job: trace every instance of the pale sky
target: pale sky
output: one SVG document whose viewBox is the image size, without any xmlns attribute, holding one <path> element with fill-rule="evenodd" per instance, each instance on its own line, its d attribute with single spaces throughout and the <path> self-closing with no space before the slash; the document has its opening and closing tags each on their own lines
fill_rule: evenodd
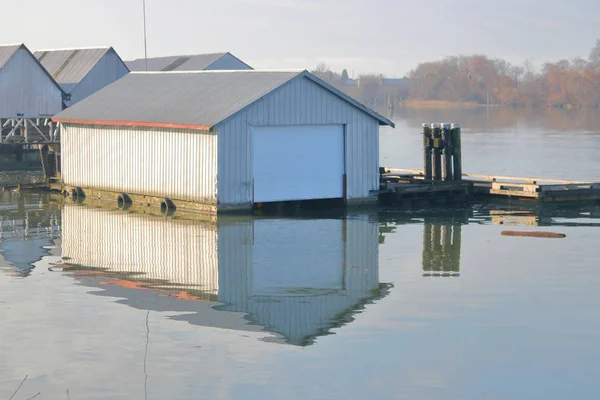
<svg viewBox="0 0 600 400">
<path fill-rule="evenodd" d="M 347 67 L 350 74 L 379 72 L 391 77 L 404 75 L 420 62 L 434 60 L 450 55 L 480 53 L 517 62 L 530 58 L 537 64 L 562 58 L 587 57 L 590 49 L 600 35 L 600 0 L 551 1 L 547 0 L 369 0 L 147 0 L 148 57 L 229 51 L 257 69 L 313 69 L 321 60 L 337 71 Z M 112 45 L 125 60 L 144 57 L 142 0 L 4 0 L 1 7 L 0 40 L 3 44 L 25 43 L 31 50 Z"/>
</svg>

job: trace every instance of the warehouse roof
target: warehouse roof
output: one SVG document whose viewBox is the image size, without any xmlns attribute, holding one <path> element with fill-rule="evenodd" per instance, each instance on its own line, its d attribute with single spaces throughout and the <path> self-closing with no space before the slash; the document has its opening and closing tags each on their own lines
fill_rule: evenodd
<svg viewBox="0 0 600 400">
<path fill-rule="evenodd" d="M 21 44 L 17 44 L 13 45 L 6 45 L 0 46 L 0 69 L 10 60 L 16 51 L 24 45 Z"/>
<path fill-rule="evenodd" d="M 0 69 L 2 69 L 5 65 L 13 56 L 19 49 L 24 49 L 40 67 L 43 71 L 49 78 L 62 92 L 63 90 L 62 88 L 47 70 L 39 61 L 34 55 L 25 45 L 21 43 L 22 44 L 4 45 L 0 45 Z"/>
<path fill-rule="evenodd" d="M 309 79 L 378 120 L 380 124 L 394 126 L 392 122 L 329 85 L 306 71 L 271 71 L 242 70 L 236 71 L 155 72 L 131 73 L 104 88 L 82 101 L 56 115 L 53 119 L 59 122 L 104 125 L 161 127 L 166 128 L 182 128 L 208 130 L 240 111 L 291 80 L 302 77 Z"/>
<path fill-rule="evenodd" d="M 71 91 L 74 87 L 84 79 L 91 70 L 107 53 L 112 52 L 116 54 L 115 50 L 111 47 L 97 47 L 95 48 L 79 48 L 35 51 L 34 55 L 59 84 L 67 91 Z"/>
<path fill-rule="evenodd" d="M 196 71 L 205 70 L 217 61 L 227 55 L 236 59 L 241 63 L 246 65 L 249 69 L 253 69 L 250 66 L 228 52 L 217 53 L 193 55 L 188 55 L 147 58 L 147 71 L 160 71 L 164 72 L 173 71 Z M 130 71 L 146 71 L 146 59 L 142 58 L 131 61 L 127 61 L 126 64 Z"/>
</svg>

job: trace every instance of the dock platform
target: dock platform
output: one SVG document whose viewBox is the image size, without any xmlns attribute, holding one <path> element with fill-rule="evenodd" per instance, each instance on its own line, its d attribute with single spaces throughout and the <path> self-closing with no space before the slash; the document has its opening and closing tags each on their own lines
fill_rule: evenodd
<svg viewBox="0 0 600 400">
<path fill-rule="evenodd" d="M 463 194 L 473 201 L 483 201 L 504 199 L 508 200 L 531 201 L 542 203 L 595 203 L 600 202 L 600 182 L 592 182 L 537 178 L 531 178 L 463 173 L 461 181 L 433 181 L 425 179 L 424 171 L 420 170 L 391 168 L 382 168 L 380 196 L 385 197 L 390 192 L 394 192 L 396 198 L 399 202 L 404 196 L 417 194 L 422 197 L 442 197 L 437 202 L 452 202 L 463 199 L 457 194 Z"/>
</svg>

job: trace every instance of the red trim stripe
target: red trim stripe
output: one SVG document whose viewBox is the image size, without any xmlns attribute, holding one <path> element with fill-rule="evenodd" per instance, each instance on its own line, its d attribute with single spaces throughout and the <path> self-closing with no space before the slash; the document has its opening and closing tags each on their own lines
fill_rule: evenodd
<svg viewBox="0 0 600 400">
<path fill-rule="evenodd" d="M 175 123 L 147 122 L 133 121 L 120 121 L 98 120 L 62 119 L 64 118 L 51 118 L 55 122 L 74 124 L 95 125 L 117 126 L 140 127 L 166 128 L 175 129 L 187 129 L 207 131 L 211 129 L 211 126 L 203 125 L 179 124 Z"/>
</svg>

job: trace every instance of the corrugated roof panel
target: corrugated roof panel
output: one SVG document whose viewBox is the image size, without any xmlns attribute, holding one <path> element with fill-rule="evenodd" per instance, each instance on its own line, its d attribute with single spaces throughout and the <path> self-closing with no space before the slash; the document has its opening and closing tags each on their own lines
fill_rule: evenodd
<svg viewBox="0 0 600 400">
<path fill-rule="evenodd" d="M 205 69 L 218 60 L 223 57 L 227 53 L 216 53 L 214 54 L 207 54 L 191 56 L 191 58 L 176 69 L 178 71 L 197 71 Z"/>
<path fill-rule="evenodd" d="M 170 64 L 182 57 L 180 56 L 169 56 L 171 57 L 148 58 L 148 71 L 161 71 Z M 127 61 L 126 64 L 130 71 L 146 71 L 146 59 L 138 59 L 133 61 Z"/>
<path fill-rule="evenodd" d="M 75 84 L 81 82 L 89 72 L 111 48 L 104 47 L 102 48 L 74 49 L 60 50 L 36 51 L 34 55 L 55 79 L 59 83 L 64 86 L 67 84 Z"/>
<path fill-rule="evenodd" d="M 199 71 L 203 70 L 228 53 L 212 53 L 210 54 L 186 55 L 148 58 L 148 71 Z M 142 58 L 135 60 L 126 62 L 127 67 L 132 71 L 146 71 L 146 60 Z"/>
<path fill-rule="evenodd" d="M 23 44 L 18 44 L 14 45 L 10 45 L 0 46 L 0 68 L 2 68 L 14 54 L 22 45 Z"/>
<path fill-rule="evenodd" d="M 292 79 L 304 73 L 304 71 L 248 71 L 167 72 L 161 73 L 131 73 L 57 115 L 56 120 L 86 121 L 86 123 L 99 123 L 103 121 L 110 125 L 117 122 L 128 123 L 171 125 L 193 127 L 211 127 L 231 116 Z"/>
</svg>

